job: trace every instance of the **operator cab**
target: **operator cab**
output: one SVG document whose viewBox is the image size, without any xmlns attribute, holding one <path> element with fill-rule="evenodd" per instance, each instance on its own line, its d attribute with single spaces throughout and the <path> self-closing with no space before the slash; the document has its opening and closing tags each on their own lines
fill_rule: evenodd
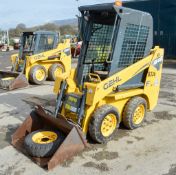
<svg viewBox="0 0 176 175">
<path fill-rule="evenodd" d="M 129 66 L 142 59 L 149 54 L 151 49 L 153 45 L 153 20 L 150 14 L 143 12 L 118 6 L 113 3 L 108 3 L 106 4 L 101 4 L 90 6 L 83 6 L 79 8 L 81 16 L 79 20 L 79 27 L 80 35 L 83 41 L 83 43 L 77 69 L 77 84 L 82 85 L 86 81 L 91 81 L 91 79 L 97 79 L 97 81 L 101 81 L 125 68 Z"/>
<path fill-rule="evenodd" d="M 32 55 L 38 54 L 56 48 L 59 40 L 58 34 L 54 32 L 46 31 L 38 31 L 36 32 L 24 32 L 22 36 L 21 35 L 20 46 L 20 58 L 25 59 L 26 54 L 27 55 L 31 56 Z"/>
</svg>

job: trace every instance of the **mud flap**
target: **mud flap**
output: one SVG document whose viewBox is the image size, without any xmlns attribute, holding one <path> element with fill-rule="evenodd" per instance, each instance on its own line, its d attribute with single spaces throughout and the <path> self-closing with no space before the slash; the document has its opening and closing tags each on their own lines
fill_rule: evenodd
<svg viewBox="0 0 176 175">
<path fill-rule="evenodd" d="M 28 81 L 25 76 L 25 75 L 20 73 L 7 71 L 0 71 L 0 79 L 1 83 L 0 84 L 0 88 L 10 90 L 12 90 L 20 88 L 27 87 L 29 85 Z M 15 78 L 11 81 L 10 80 L 7 84 L 6 83 L 4 87 L 3 82 L 3 81 L 7 81 L 2 79 L 9 78 L 9 77 L 11 78 Z"/>
<path fill-rule="evenodd" d="M 53 168 L 74 156 L 76 154 L 82 151 L 87 147 L 89 147 L 84 135 L 80 129 L 76 126 L 68 122 L 64 117 L 60 116 L 58 118 L 54 118 L 54 117 L 46 113 L 41 106 L 38 106 L 38 107 L 35 111 L 31 112 L 31 113 L 23 123 L 16 131 L 12 136 L 12 144 L 15 148 L 29 157 L 36 163 L 42 167 L 46 167 L 49 170 L 53 169 Z M 44 158 L 42 158 L 30 157 L 26 151 L 23 146 L 24 140 L 25 137 L 30 133 L 40 129 L 58 129 L 62 131 L 65 135 L 66 137 L 62 144 L 60 146 L 52 157 Z"/>
</svg>

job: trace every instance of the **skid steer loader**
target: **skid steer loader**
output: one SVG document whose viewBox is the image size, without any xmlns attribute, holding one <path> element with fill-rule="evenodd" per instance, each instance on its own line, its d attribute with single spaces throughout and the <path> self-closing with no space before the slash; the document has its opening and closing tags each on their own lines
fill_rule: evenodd
<svg viewBox="0 0 176 175">
<path fill-rule="evenodd" d="M 70 46 L 70 42 L 66 40 L 64 43 L 59 43 L 58 45 L 59 39 L 58 34 L 54 32 L 46 31 L 39 31 L 35 32 L 24 32 L 21 38 L 21 43 L 19 54 L 15 54 L 11 56 L 12 66 L 12 71 L 0 71 L 0 87 L 2 88 L 11 90 L 27 86 L 29 82 L 39 85 L 43 83 L 47 78 L 54 81 L 56 77 L 60 74 L 64 72 L 68 72 L 71 68 L 71 59 Z"/>
<path fill-rule="evenodd" d="M 32 159 L 39 163 L 47 158 L 46 165 L 50 168 L 50 161 L 55 160 L 55 164 L 52 164 L 53 167 L 69 158 L 71 152 L 76 154 L 75 147 L 79 147 L 78 151 L 83 150 L 86 145 L 85 139 L 82 133 L 89 135 L 95 142 L 104 143 L 112 139 L 121 122 L 125 125 L 127 129 L 134 129 L 141 126 L 146 116 L 146 112 L 152 110 L 157 104 L 160 87 L 164 50 L 157 46 L 152 50 L 153 30 L 153 20 L 150 14 L 112 4 L 103 4 L 99 5 L 83 6 L 79 8 L 82 16 L 79 24 L 83 42 L 77 68 L 63 74 L 56 79 L 55 84 L 54 91 L 57 95 L 55 112 L 51 113 L 43 107 L 37 106 L 36 108 L 21 126 L 17 129 L 12 138 L 12 144 L 18 149 L 33 157 L 39 157 Z M 52 156 L 47 154 L 49 150 L 55 155 Z M 67 125 L 73 126 L 68 129 Z M 73 128 L 76 132 L 73 135 Z M 52 148 L 51 143 L 55 144 Z M 62 136 L 65 135 L 65 141 Z M 42 152 L 36 152 L 42 149 Z M 51 150 L 55 148 L 55 151 Z"/>
</svg>

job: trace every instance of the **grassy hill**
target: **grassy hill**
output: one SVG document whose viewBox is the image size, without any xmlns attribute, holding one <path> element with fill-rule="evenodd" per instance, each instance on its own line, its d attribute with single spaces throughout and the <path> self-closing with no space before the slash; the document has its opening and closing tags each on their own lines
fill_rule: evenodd
<svg viewBox="0 0 176 175">
<path fill-rule="evenodd" d="M 72 19 L 58 20 L 53 21 L 53 23 L 60 26 L 69 25 L 73 26 L 77 26 L 78 22 L 77 18 L 72 18 Z"/>
</svg>

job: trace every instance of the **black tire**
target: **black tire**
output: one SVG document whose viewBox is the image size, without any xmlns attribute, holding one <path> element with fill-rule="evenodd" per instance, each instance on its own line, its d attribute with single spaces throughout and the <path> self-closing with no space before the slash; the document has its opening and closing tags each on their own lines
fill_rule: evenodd
<svg viewBox="0 0 176 175">
<path fill-rule="evenodd" d="M 9 87 L 15 79 L 16 78 L 11 77 L 13 78 L 7 79 L 3 79 L 5 78 L 0 79 L 0 87 L 4 89 L 8 89 Z"/>
<path fill-rule="evenodd" d="M 63 133 L 59 131 L 52 131 L 50 132 L 55 132 L 53 133 L 57 134 L 57 139 L 54 141 L 50 143 L 41 144 L 37 143 L 35 143 L 32 139 L 33 136 L 37 133 L 44 131 L 49 131 L 51 130 L 39 130 L 35 131 L 31 133 L 26 136 L 24 142 L 24 146 L 29 155 L 33 157 L 51 157 L 56 151 L 63 141 L 64 139 L 65 138 Z"/>
<path fill-rule="evenodd" d="M 59 64 L 54 64 L 51 66 L 50 67 L 48 71 L 48 76 L 49 80 L 54 81 L 56 80 L 56 78 L 54 74 L 55 71 L 58 67 L 62 69 L 62 74 L 64 72 L 64 68 L 63 65 L 58 63 Z"/>
<path fill-rule="evenodd" d="M 124 109 L 123 114 L 123 123 L 125 127 L 131 130 L 135 129 L 141 126 L 145 119 L 147 110 L 147 103 L 145 99 L 141 97 L 135 97 L 131 99 L 127 102 L 127 103 Z M 141 106 L 139 105 L 143 105 L 145 110 L 144 113 L 143 121 L 142 119 L 141 122 L 139 124 L 135 124 L 133 121 L 133 119 L 134 113 L 138 106 Z"/>
<path fill-rule="evenodd" d="M 89 124 L 89 133 L 91 138 L 98 143 L 107 143 L 108 141 L 112 139 L 115 132 L 118 128 L 119 127 L 120 119 L 119 114 L 116 108 L 110 105 L 104 105 L 102 106 L 95 111 L 92 116 L 91 120 Z M 111 135 L 105 137 L 105 135 L 104 137 L 101 131 L 101 127 L 104 119 L 108 114 L 114 114 L 116 116 L 117 122 L 116 127 Z"/>
<path fill-rule="evenodd" d="M 40 65 L 35 65 L 37 66 L 33 66 L 30 71 L 29 76 L 29 80 L 32 84 L 33 83 L 37 85 L 39 85 L 43 84 L 47 77 L 46 71 L 45 67 Z M 37 81 L 36 74 L 38 70 L 39 70 L 42 69 L 44 71 L 45 75 L 43 79 L 39 81 L 38 79 Z"/>
</svg>

